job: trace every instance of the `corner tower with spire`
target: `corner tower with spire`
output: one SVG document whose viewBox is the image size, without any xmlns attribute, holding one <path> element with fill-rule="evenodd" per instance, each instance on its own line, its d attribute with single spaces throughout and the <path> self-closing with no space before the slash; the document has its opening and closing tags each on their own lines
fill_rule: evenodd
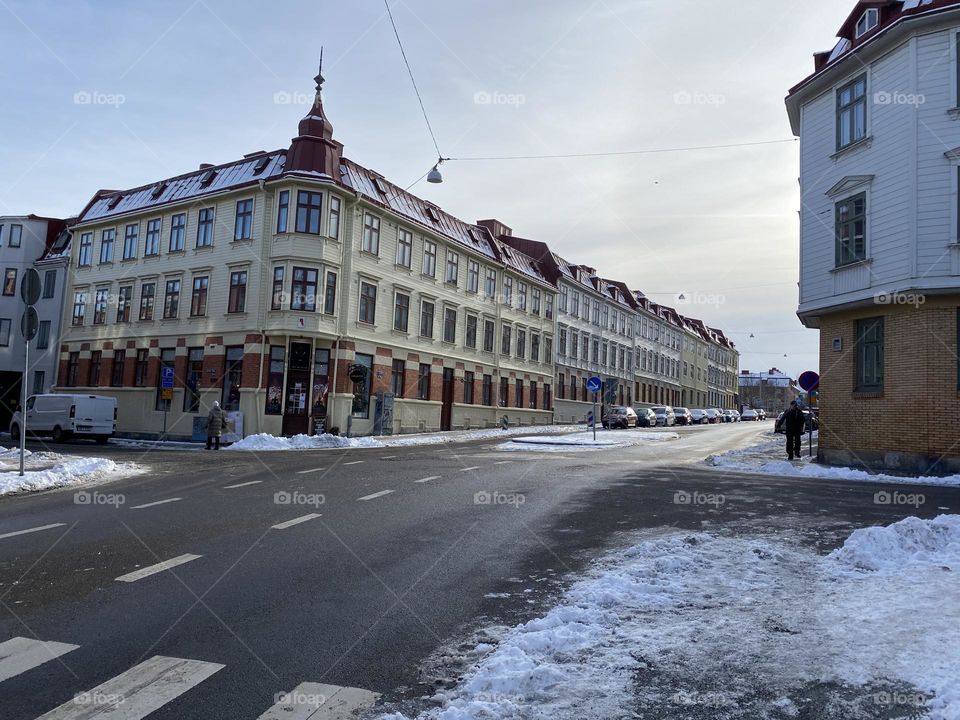
<svg viewBox="0 0 960 720">
<path fill-rule="evenodd" d="M 338 179 L 343 145 L 333 139 L 333 127 L 325 114 L 322 102 L 322 87 L 324 80 L 322 73 L 322 52 L 321 50 L 320 67 L 315 80 L 316 86 L 314 102 L 307 114 L 300 122 L 298 128 L 298 136 L 292 139 L 288 152 L 285 170 L 292 172 L 305 172 L 322 173 Z"/>
</svg>

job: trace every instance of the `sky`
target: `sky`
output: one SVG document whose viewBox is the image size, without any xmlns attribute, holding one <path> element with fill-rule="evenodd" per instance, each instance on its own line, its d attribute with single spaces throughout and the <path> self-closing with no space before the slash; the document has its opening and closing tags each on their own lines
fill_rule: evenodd
<svg viewBox="0 0 960 720">
<path fill-rule="evenodd" d="M 253 151 L 286 148 L 311 101 L 320 47 L 324 47 L 324 106 L 346 156 L 406 188 L 426 173 L 438 158 L 382 0 L 273 0 L 168 0 L 164 2 L 0 0 L 0 138 L 0 214 L 75 215 L 100 188 L 125 189 L 196 169 L 200 162 L 224 163 Z M 829 49 L 854 0 L 735 0 L 388 0 L 443 158 L 471 158 L 658 150 L 788 140 L 792 137 L 783 101 L 788 89 L 812 72 L 812 52 Z M 817 331 L 804 329 L 796 317 L 798 268 L 798 143 L 788 142 L 744 147 L 598 157 L 513 160 L 450 160 L 442 165 L 443 184 L 416 183 L 411 190 L 466 221 L 499 218 L 518 235 L 545 241 L 566 259 L 586 265 L 728 333 L 741 352 L 741 370 L 779 368 L 793 375 L 817 367 Z"/>
</svg>

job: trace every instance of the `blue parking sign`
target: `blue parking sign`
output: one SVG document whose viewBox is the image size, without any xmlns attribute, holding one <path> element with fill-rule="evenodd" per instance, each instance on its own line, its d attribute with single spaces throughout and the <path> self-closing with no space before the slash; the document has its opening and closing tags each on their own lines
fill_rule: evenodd
<svg viewBox="0 0 960 720">
<path fill-rule="evenodd" d="M 172 389 L 174 386 L 174 368 L 164 366 L 166 367 L 162 367 L 161 386 L 164 389 Z"/>
</svg>

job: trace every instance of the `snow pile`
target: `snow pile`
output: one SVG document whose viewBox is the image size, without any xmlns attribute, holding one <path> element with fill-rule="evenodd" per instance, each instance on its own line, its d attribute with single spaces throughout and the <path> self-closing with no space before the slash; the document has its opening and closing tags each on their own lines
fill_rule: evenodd
<svg viewBox="0 0 960 720">
<path fill-rule="evenodd" d="M 674 432 L 646 432 L 638 430 L 598 430 L 595 441 L 592 431 L 578 432 L 561 436 L 543 437 L 516 437 L 507 442 L 497 446 L 496 450 L 509 451 L 534 451 L 541 452 L 583 450 L 593 450 L 624 447 L 650 442 L 677 440 L 681 436 Z"/>
<path fill-rule="evenodd" d="M 731 471 L 793 477 L 875 482 L 886 483 L 939 485 L 944 486 L 960 486 L 960 475 L 907 477 L 879 473 L 875 474 L 852 468 L 817 464 L 807 454 L 807 441 L 805 437 L 802 448 L 803 456 L 797 461 L 791 462 L 782 458 L 785 454 L 785 440 L 782 435 L 751 447 L 711 456 L 706 461 L 709 465 Z"/>
<path fill-rule="evenodd" d="M 63 456 L 55 453 L 32 453 L 27 457 L 24 476 L 19 476 L 19 464 L 17 455 L 6 451 L 0 454 L 0 495 L 21 492 L 29 492 L 115 479 L 139 474 L 145 471 L 144 467 L 131 463 L 119 463 L 103 458 Z"/>
<path fill-rule="evenodd" d="M 385 446 L 375 438 L 365 437 L 351 438 L 326 434 L 312 436 L 303 434 L 290 437 L 279 437 L 264 433 L 248 436 L 224 449 L 226 450 L 251 451 L 309 450 L 316 449 L 343 448 L 381 448 Z"/>
<path fill-rule="evenodd" d="M 790 717 L 907 717 L 925 709 L 932 720 L 960 719 L 960 643 L 956 642 L 956 628 L 960 626 L 960 573 L 932 565 L 931 560 L 960 569 L 957 516 L 928 521 L 911 518 L 890 527 L 855 531 L 841 549 L 824 558 L 802 544 L 800 535 L 760 537 L 728 536 L 670 531 L 608 556 L 566 592 L 560 604 L 544 616 L 501 633 L 497 647 L 476 646 L 477 662 L 455 689 L 439 693 L 431 699 L 439 705 L 416 716 L 419 720 L 461 720 L 487 718 L 600 719 L 630 716 L 659 717 L 785 718 Z M 884 572 L 861 570 L 866 557 Z M 406 715 L 394 712 L 388 720 L 405 720 Z"/>
<path fill-rule="evenodd" d="M 541 426 L 517 426 L 509 427 L 505 430 L 498 428 L 491 428 L 471 430 L 451 431 L 436 433 L 418 434 L 382 437 L 378 438 L 385 446 L 394 447 L 455 443 L 511 437 L 516 435 L 557 434 L 576 432 L 582 428 L 577 426 L 565 425 L 545 425 Z"/>
</svg>

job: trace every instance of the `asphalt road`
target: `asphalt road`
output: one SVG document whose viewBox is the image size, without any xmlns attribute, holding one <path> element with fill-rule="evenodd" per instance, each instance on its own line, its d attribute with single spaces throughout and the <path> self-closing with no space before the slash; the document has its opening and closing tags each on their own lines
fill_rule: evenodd
<svg viewBox="0 0 960 720">
<path fill-rule="evenodd" d="M 837 531 L 819 532 L 810 541 L 827 548 L 857 526 L 960 511 L 960 489 L 924 487 L 927 502 L 918 509 L 873 504 L 876 485 L 730 474 L 696 464 L 708 454 L 754 442 L 766 423 L 688 429 L 679 441 L 597 453 L 504 453 L 487 441 L 444 446 L 272 453 L 142 451 L 74 446 L 57 449 L 138 461 L 151 467 L 144 475 L 90 488 L 94 501 L 78 505 L 71 490 L 0 499 L 0 715 L 7 720 L 28 720 L 72 702 L 57 718 L 93 717 L 109 708 L 111 690 L 151 686 L 117 707 L 131 717 L 155 707 L 150 720 L 261 718 L 282 694 L 311 683 L 373 691 L 391 707 L 416 708 L 434 687 L 456 681 L 455 650 L 448 664 L 424 668 L 424 661 L 480 625 L 522 622 L 548 606 L 569 577 L 624 530 L 670 526 L 697 528 L 744 521 L 776 523 L 786 516 Z M 675 492 L 723 492 L 729 499 L 722 509 L 675 504 Z M 191 661 L 171 669 L 156 669 L 155 656 Z M 179 564 L 147 575 L 145 569 L 168 560 Z M 107 682 L 99 696 L 74 697 Z M 37 640 L 64 645 L 20 646 Z"/>
</svg>

